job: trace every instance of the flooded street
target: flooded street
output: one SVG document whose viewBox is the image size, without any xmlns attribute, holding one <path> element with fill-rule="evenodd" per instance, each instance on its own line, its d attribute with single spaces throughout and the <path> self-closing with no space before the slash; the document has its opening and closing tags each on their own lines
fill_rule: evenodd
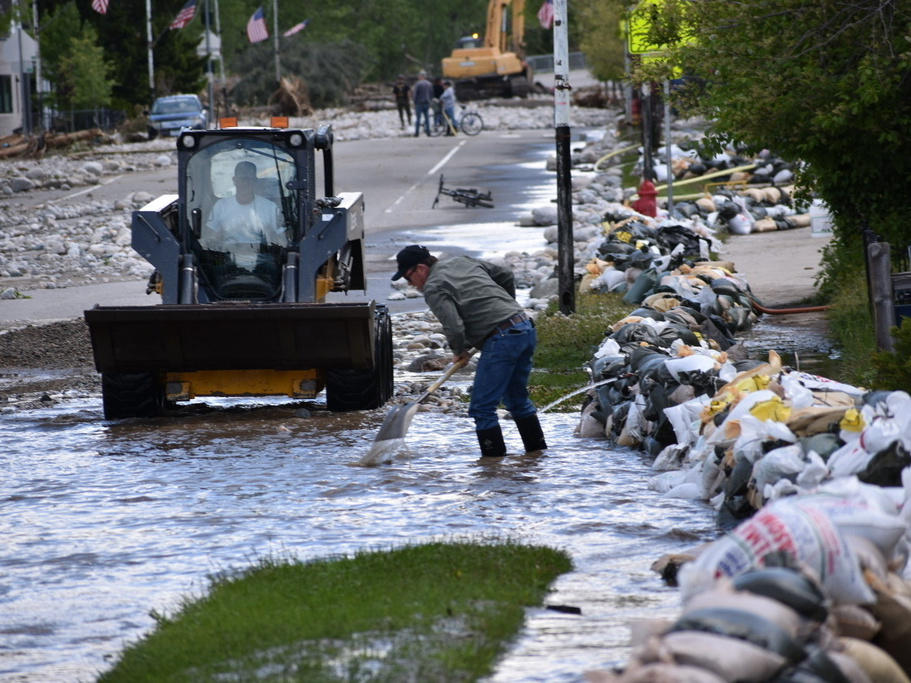
<svg viewBox="0 0 911 683">
<path fill-rule="evenodd" d="M 365 549 L 379 549 L 436 538 L 510 538 L 564 548 L 572 555 L 576 570 L 560 578 L 547 602 L 581 607 L 581 616 L 534 609 L 520 638 L 499 666 L 494 681 L 579 680 L 581 672 L 625 659 L 629 620 L 673 614 L 679 599 L 648 567 L 659 556 L 716 536 L 712 512 L 700 503 L 664 499 L 646 487 L 651 471 L 639 453 L 607 450 L 605 442 L 574 438 L 575 414 L 544 414 L 542 422 L 552 448 L 539 458 L 511 455 L 497 464 L 479 463 L 471 420 L 429 412 L 418 413 L 409 431 L 407 443 L 390 464 L 371 468 L 353 466 L 371 443 L 386 411 L 338 415 L 308 402 L 310 416 L 298 417 L 305 404 L 294 402 L 243 404 L 237 401 L 187 407 L 177 416 L 150 421 L 104 422 L 99 399 L 73 399 L 51 409 L 10 414 L 0 424 L 0 458 L 4 475 L 0 490 L 0 527 L 4 541 L 0 555 L 0 679 L 14 681 L 89 681 L 123 646 L 154 625 L 149 613 L 173 611 L 182 596 L 201 594 L 211 573 L 246 566 L 265 556 L 323 557 Z M 512 454 L 520 442 L 511 423 L 504 430 Z"/>
</svg>

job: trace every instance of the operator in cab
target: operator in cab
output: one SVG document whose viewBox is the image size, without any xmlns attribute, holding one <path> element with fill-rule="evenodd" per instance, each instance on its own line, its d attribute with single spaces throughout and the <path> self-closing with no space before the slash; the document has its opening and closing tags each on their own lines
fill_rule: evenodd
<svg viewBox="0 0 911 683">
<path fill-rule="evenodd" d="M 213 207 L 206 224 L 207 230 L 206 242 L 209 248 L 233 253 L 236 265 L 252 270 L 257 265 L 257 258 L 262 245 L 287 246 L 287 240 L 279 207 L 272 201 L 255 193 L 257 178 L 257 170 L 255 164 L 249 161 L 241 161 L 235 167 L 233 178 L 235 194 L 220 198 Z"/>
</svg>

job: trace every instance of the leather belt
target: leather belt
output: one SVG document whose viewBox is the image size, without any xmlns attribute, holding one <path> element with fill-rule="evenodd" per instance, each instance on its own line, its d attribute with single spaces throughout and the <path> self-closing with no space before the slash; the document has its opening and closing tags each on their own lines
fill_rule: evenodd
<svg viewBox="0 0 911 683">
<path fill-rule="evenodd" d="M 507 330 L 520 323 L 530 320 L 529 316 L 523 312 L 520 312 L 503 321 L 496 326 L 494 330 L 486 336 L 484 340 L 488 339 L 498 332 Z"/>
</svg>

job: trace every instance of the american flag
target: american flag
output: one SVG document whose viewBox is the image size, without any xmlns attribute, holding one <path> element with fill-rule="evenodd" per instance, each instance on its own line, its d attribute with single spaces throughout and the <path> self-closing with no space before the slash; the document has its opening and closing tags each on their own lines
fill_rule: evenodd
<svg viewBox="0 0 911 683">
<path fill-rule="evenodd" d="M 309 24 L 309 18 L 292 27 L 283 33 L 283 37 L 288 37 L 304 29 Z"/>
<path fill-rule="evenodd" d="M 261 5 L 252 16 L 248 22 L 246 30 L 248 38 L 251 43 L 256 43 L 265 40 L 269 37 L 264 17 L 263 7 Z"/>
<path fill-rule="evenodd" d="M 552 28 L 554 17 L 554 8 L 552 0 L 545 0 L 538 12 L 537 17 L 542 27 L 546 29 Z"/>
<path fill-rule="evenodd" d="M 181 29 L 191 22 L 195 15 L 196 5 L 196 0 L 188 0 L 174 19 L 169 26 L 170 29 Z"/>
<path fill-rule="evenodd" d="M 108 0 L 92 0 L 91 5 L 92 9 L 102 14 L 106 14 L 108 7 Z"/>
</svg>

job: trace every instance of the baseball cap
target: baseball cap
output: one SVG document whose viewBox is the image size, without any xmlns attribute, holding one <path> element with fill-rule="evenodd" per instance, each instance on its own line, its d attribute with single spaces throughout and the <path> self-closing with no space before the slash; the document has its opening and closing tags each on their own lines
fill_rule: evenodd
<svg viewBox="0 0 911 683">
<path fill-rule="evenodd" d="M 396 257 L 398 269 L 391 279 L 394 281 L 400 279 L 411 268 L 423 262 L 430 257 L 430 252 L 426 247 L 419 245 L 409 245 L 398 252 Z"/>
</svg>

